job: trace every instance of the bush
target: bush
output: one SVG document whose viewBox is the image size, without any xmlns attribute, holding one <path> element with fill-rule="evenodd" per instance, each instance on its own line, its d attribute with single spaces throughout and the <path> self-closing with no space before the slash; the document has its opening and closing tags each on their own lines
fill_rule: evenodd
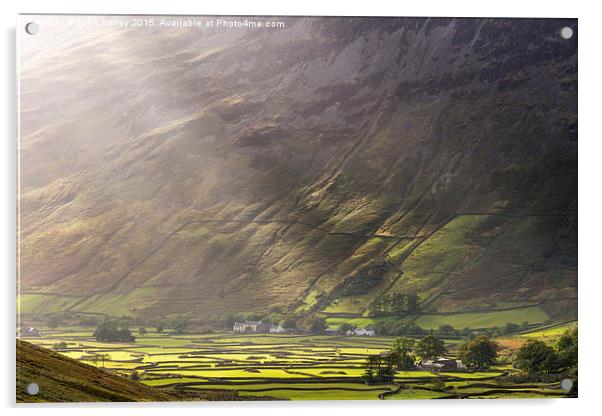
<svg viewBox="0 0 602 416">
<path fill-rule="evenodd" d="M 528 373 L 552 373 L 558 371 L 560 368 L 560 362 L 558 356 L 553 348 L 538 340 L 529 340 L 520 348 L 516 355 L 514 362 L 514 366 L 519 369 Z"/>
</svg>

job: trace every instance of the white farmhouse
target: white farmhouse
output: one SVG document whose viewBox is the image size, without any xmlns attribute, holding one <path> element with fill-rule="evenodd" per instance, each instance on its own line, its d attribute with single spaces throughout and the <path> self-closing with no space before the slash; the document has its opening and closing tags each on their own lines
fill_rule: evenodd
<svg viewBox="0 0 602 416">
<path fill-rule="evenodd" d="M 274 327 L 261 321 L 247 321 L 243 322 L 235 322 L 233 326 L 233 333 L 262 333 L 275 332 L 271 330 Z M 285 331 L 280 327 L 283 333 Z"/>
<path fill-rule="evenodd" d="M 346 333 L 347 336 L 373 336 L 375 335 L 375 331 L 371 329 L 363 328 L 357 328 L 353 330 L 348 330 Z"/>
<path fill-rule="evenodd" d="M 272 333 L 283 333 L 287 331 L 280 325 L 278 325 L 276 326 L 272 325 L 270 328 L 269 332 Z"/>
<path fill-rule="evenodd" d="M 357 336 L 373 336 L 375 335 L 375 331 L 371 329 L 361 328 L 357 328 L 354 330 L 354 334 Z"/>
</svg>

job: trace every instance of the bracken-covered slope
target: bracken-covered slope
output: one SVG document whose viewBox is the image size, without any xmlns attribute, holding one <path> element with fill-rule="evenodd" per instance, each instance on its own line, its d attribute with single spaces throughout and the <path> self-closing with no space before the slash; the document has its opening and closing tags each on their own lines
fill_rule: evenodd
<svg viewBox="0 0 602 416">
<path fill-rule="evenodd" d="M 539 304 L 552 317 L 573 319 L 576 313 L 577 265 L 577 41 L 558 35 L 564 25 L 576 29 L 576 20 L 369 18 L 283 18 L 285 29 L 80 29 L 74 37 L 63 27 L 23 40 L 20 79 L 20 272 L 23 313 L 63 310 L 124 314 L 214 313 L 281 309 L 363 314 L 385 293 L 416 293 L 424 311 L 441 312 L 502 309 Z"/>
<path fill-rule="evenodd" d="M 155 388 L 117 376 L 61 355 L 52 351 L 35 346 L 27 342 L 17 340 L 16 383 L 16 401 L 32 403 L 41 402 L 84 402 L 97 401 L 118 402 L 141 401 L 176 401 L 178 397 Z M 26 394 L 26 388 L 31 382 L 39 385 L 39 392 L 35 395 Z"/>
</svg>

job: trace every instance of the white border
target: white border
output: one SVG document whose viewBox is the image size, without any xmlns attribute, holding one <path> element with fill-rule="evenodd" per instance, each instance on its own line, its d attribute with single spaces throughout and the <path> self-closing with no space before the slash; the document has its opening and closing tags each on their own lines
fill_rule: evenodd
<svg viewBox="0 0 602 416">
<path fill-rule="evenodd" d="M 244 402 L 236 403 L 70 405 L 49 405 L 41 408 L 33 406 L 25 407 L 26 412 L 43 412 L 47 415 L 106 415 L 108 405 L 113 415 L 161 415 L 176 412 L 181 416 L 204 414 L 282 415 L 331 414 L 365 415 L 373 409 L 384 414 L 410 412 L 471 415 L 475 414 L 502 415 L 531 412 L 546 415 L 588 414 L 598 407 L 596 401 L 600 391 L 600 376 L 596 374 L 602 342 L 599 320 L 602 273 L 599 265 L 602 216 L 600 212 L 600 161 L 602 146 L 600 113 L 602 93 L 600 79 L 601 14 L 594 1 L 530 1 L 520 0 L 476 1 L 463 0 L 398 2 L 374 0 L 360 2 L 312 0 L 292 2 L 272 0 L 201 2 L 178 0 L 162 1 L 158 0 L 134 1 L 115 0 L 93 1 L 60 0 L 44 1 L 23 0 L 17 4 L 4 0 L 0 16 L 3 22 L 2 87 L 4 97 L 1 114 L 4 128 L 0 163 L 3 180 L 0 223 L 2 276 L 4 301 L 2 327 L 3 370 L 0 379 L 0 395 L 9 415 L 21 410 L 14 408 L 15 245 L 16 164 L 15 78 L 15 22 L 17 13 L 90 13 L 258 15 L 369 15 L 497 17 L 579 17 L 579 255 L 580 399 L 566 399 L 483 401 L 417 401 L 396 403 L 388 402 L 313 402 L 279 403 Z"/>
</svg>

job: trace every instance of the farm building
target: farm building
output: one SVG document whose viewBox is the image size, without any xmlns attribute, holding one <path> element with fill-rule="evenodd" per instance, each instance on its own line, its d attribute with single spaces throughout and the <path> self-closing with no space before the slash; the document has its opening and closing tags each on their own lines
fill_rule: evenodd
<svg viewBox="0 0 602 416">
<path fill-rule="evenodd" d="M 270 333 L 282 333 L 286 332 L 286 329 L 279 325 L 275 325 L 277 326 L 272 325 L 269 330 Z"/>
<path fill-rule="evenodd" d="M 466 368 L 462 361 L 443 357 L 441 357 L 434 360 L 428 360 L 422 361 L 419 365 L 419 367 L 425 370 L 430 371 L 464 371 Z"/>
<path fill-rule="evenodd" d="M 233 328 L 233 332 L 238 333 L 247 333 L 251 332 L 256 333 L 266 333 L 271 332 L 274 327 L 261 321 L 247 321 L 243 322 L 235 322 Z"/>
<path fill-rule="evenodd" d="M 347 331 L 345 335 L 352 336 L 373 336 L 375 335 L 375 331 L 371 329 L 361 328 L 355 328 L 357 329 Z"/>
<path fill-rule="evenodd" d="M 39 332 L 36 328 L 32 327 L 21 327 L 23 328 L 19 328 L 18 335 L 20 337 L 40 337 L 40 333 Z"/>
</svg>

